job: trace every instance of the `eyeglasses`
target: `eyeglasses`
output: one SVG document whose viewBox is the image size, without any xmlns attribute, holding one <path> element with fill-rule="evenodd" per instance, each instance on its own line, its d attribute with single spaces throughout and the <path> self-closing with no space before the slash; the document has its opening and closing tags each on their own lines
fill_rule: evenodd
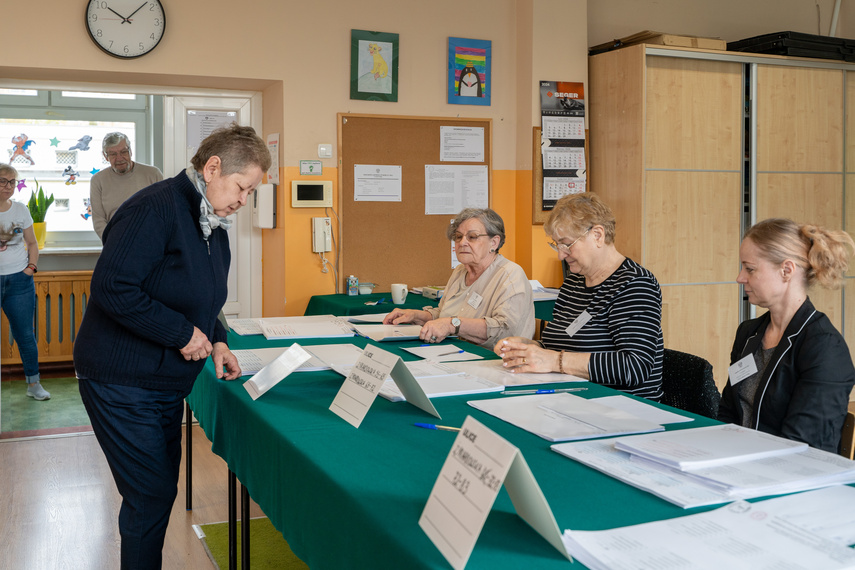
<svg viewBox="0 0 855 570">
<path fill-rule="evenodd" d="M 452 236 L 452 240 L 456 243 L 460 243 L 465 236 L 468 242 L 473 242 L 482 237 L 490 236 L 487 234 L 479 234 L 475 232 L 470 232 L 465 235 L 458 233 L 454 233 Z"/>
<path fill-rule="evenodd" d="M 580 240 L 585 237 L 592 227 L 591 226 L 579 237 L 571 243 L 569 245 L 555 242 L 556 241 L 552 241 L 548 244 L 553 250 L 557 252 L 570 253 L 573 246 Z"/>
<path fill-rule="evenodd" d="M 110 160 L 115 159 L 120 155 L 124 157 L 129 157 L 130 155 L 130 150 L 128 149 L 124 149 L 118 152 L 110 152 L 106 153 L 106 157 Z"/>
<path fill-rule="evenodd" d="M 18 182 L 18 180 L 14 179 L 10 179 L 0 178 L 0 187 L 3 187 L 7 186 L 11 187 L 15 187 Z"/>
</svg>

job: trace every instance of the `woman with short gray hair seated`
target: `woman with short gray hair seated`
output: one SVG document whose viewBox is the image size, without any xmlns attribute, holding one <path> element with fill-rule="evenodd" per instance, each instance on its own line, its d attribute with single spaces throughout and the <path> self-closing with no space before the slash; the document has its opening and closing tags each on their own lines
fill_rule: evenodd
<svg viewBox="0 0 855 570">
<path fill-rule="evenodd" d="M 447 236 L 454 244 L 456 255 L 461 264 L 453 270 L 438 307 L 426 307 L 421 310 L 395 308 L 384 320 L 384 324 L 402 324 L 409 323 L 423 325 L 419 338 L 429 343 L 439 342 L 449 336 L 458 336 L 473 343 L 490 348 L 500 339 L 509 336 L 532 337 L 535 327 L 532 289 L 524 270 L 498 253 L 505 241 L 505 233 L 503 219 L 492 209 L 467 208 L 460 212 L 447 228 Z"/>
</svg>

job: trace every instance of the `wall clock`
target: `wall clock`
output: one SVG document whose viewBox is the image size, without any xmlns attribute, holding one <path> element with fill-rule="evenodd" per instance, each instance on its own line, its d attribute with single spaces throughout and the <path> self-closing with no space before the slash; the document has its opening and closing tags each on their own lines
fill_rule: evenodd
<svg viewBox="0 0 855 570">
<path fill-rule="evenodd" d="M 166 23 L 165 13 L 160 0 L 90 0 L 86 10 L 86 28 L 91 38 L 100 49 L 113 56 L 124 59 L 137 58 L 150 52 L 159 44 L 164 34 Z"/>
</svg>

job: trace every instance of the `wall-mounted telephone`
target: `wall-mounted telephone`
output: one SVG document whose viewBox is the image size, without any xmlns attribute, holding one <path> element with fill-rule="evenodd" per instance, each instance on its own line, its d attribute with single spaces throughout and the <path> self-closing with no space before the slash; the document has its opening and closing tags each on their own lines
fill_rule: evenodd
<svg viewBox="0 0 855 570">
<path fill-rule="evenodd" d="M 328 252 L 332 250 L 332 240 L 331 219 L 328 217 L 314 217 L 312 220 L 312 238 L 313 252 Z"/>
</svg>

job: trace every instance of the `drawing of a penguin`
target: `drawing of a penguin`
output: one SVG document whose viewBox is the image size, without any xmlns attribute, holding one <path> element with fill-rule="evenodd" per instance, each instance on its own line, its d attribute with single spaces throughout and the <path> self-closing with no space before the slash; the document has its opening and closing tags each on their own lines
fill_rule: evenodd
<svg viewBox="0 0 855 570">
<path fill-rule="evenodd" d="M 482 87 L 480 77 L 477 71 L 470 61 L 461 71 L 458 87 L 458 96 L 475 97 L 482 97 Z"/>
</svg>

